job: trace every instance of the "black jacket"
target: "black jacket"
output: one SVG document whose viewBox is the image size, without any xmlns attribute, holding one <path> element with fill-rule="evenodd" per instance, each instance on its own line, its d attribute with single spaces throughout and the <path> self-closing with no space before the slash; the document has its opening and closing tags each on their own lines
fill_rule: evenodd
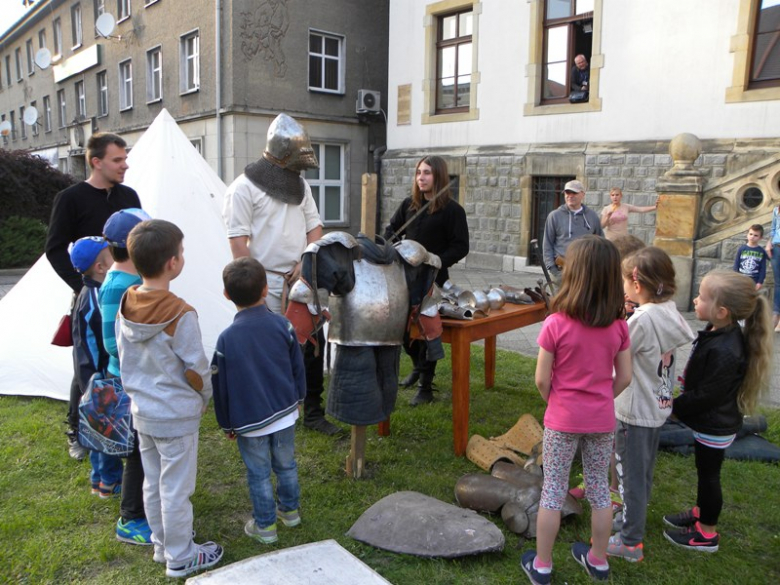
<svg viewBox="0 0 780 585">
<path fill-rule="evenodd" d="M 103 189 L 97 189 L 84 181 L 68 188 L 57 194 L 54 200 L 45 247 L 45 253 L 55 271 L 74 291 L 78 292 L 82 285 L 82 277 L 72 266 L 68 252 L 68 245 L 83 237 L 90 236 L 102 236 L 104 224 L 114 212 L 128 208 L 141 208 L 138 194 L 132 189 L 123 185 L 116 185 L 110 192 Z"/>
<path fill-rule="evenodd" d="M 456 201 L 450 200 L 443 208 L 432 214 L 426 211 L 407 227 L 402 235 L 423 245 L 429 251 L 440 257 L 442 266 L 436 279 L 436 283 L 441 286 L 449 277 L 448 268 L 456 263 L 467 255 L 469 251 L 469 234 L 465 211 Z M 406 222 L 413 217 L 417 210 L 410 209 L 412 198 L 405 199 L 393 215 L 385 232 L 385 238 L 388 238 Z"/>
<path fill-rule="evenodd" d="M 743 416 L 738 407 L 738 392 L 747 370 L 747 353 L 741 329 L 737 324 L 721 329 L 700 331 L 684 373 L 684 392 L 673 401 L 672 414 L 695 431 L 715 435 L 728 435 L 736 433 L 742 426 Z"/>
</svg>

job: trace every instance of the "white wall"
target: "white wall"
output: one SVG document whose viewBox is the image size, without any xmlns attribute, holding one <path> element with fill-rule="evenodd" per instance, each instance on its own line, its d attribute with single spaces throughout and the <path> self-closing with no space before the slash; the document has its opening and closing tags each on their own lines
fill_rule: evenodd
<svg viewBox="0 0 780 585">
<path fill-rule="evenodd" d="M 522 115 L 527 98 L 526 68 L 528 61 L 530 8 L 526 0 L 483 0 L 479 20 L 478 65 L 481 76 L 478 91 L 479 120 L 467 122 L 422 125 L 424 61 L 424 20 L 426 2 L 418 0 L 393 0 L 390 4 L 390 23 L 388 141 L 390 149 L 588 141 L 667 140 L 681 132 L 691 132 L 703 139 L 780 137 L 780 101 L 725 103 L 725 91 L 732 83 L 733 54 L 729 52 L 731 38 L 736 32 L 739 0 L 657 0 L 647 1 L 603 0 L 602 52 L 605 64 L 601 72 L 601 112 L 532 116 Z M 408 126 L 396 126 L 397 86 L 412 83 L 412 123 Z"/>
</svg>

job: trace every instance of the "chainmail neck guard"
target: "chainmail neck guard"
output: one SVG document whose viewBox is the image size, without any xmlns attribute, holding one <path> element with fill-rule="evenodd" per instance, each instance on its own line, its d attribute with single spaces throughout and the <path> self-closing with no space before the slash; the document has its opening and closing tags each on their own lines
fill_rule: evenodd
<svg viewBox="0 0 780 585">
<path fill-rule="evenodd" d="M 298 172 L 291 171 L 280 167 L 261 157 L 261 159 L 245 167 L 244 173 L 247 178 L 270 197 L 288 204 L 298 205 L 302 202 L 305 192 L 305 182 Z"/>
</svg>

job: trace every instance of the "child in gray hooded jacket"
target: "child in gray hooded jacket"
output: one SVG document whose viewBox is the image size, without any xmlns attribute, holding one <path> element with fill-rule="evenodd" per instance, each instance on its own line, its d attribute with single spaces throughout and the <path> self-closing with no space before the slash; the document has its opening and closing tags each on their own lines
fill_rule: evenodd
<svg viewBox="0 0 780 585">
<path fill-rule="evenodd" d="M 222 558 L 222 547 L 212 542 L 194 544 L 192 536 L 193 513 L 190 498 L 195 488 L 197 464 L 197 448 L 200 420 L 212 395 L 209 361 L 204 352 L 196 311 L 190 305 L 169 291 L 170 282 L 180 274 L 184 265 L 182 232 L 176 225 L 163 220 L 150 220 L 139 223 L 130 233 L 127 243 L 129 255 L 144 283 L 127 290 L 120 304 L 117 337 L 117 342 L 124 389 L 131 396 L 134 425 L 137 431 L 144 472 L 144 502 L 155 551 L 154 561 L 167 564 L 166 576 L 181 577 L 216 564 Z"/>
<path fill-rule="evenodd" d="M 674 379 L 675 349 L 694 340 L 694 335 L 672 300 L 675 290 L 675 272 L 670 257 L 660 248 L 648 246 L 623 260 L 622 266 L 625 295 L 639 306 L 628 321 L 632 357 L 633 377 L 627 389 L 615 399 L 615 411 L 617 422 L 615 437 L 615 452 L 620 494 L 623 499 L 623 521 L 621 530 L 610 538 L 607 550 L 608 555 L 621 557 L 634 563 L 643 560 L 643 538 L 645 529 L 647 506 L 650 498 L 661 427 L 671 413 Z"/>
</svg>

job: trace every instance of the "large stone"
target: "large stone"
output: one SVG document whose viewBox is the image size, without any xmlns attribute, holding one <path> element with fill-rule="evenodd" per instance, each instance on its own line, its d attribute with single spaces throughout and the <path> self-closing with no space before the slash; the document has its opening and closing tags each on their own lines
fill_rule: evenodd
<svg viewBox="0 0 780 585">
<path fill-rule="evenodd" d="M 413 491 L 401 491 L 384 498 L 364 512 L 346 534 L 350 537 L 375 547 L 393 552 L 425 557 L 453 558 L 503 550 L 505 539 L 503 533 L 495 525 L 472 510 L 466 510 Z"/>
</svg>

